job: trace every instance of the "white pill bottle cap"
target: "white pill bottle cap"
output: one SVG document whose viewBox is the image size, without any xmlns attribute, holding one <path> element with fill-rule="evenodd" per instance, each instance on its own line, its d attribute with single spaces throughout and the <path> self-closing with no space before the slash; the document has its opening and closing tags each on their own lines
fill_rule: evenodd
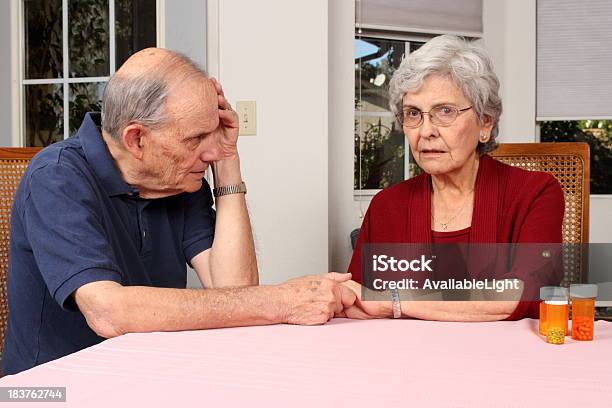
<svg viewBox="0 0 612 408">
<path fill-rule="evenodd" d="M 568 289 L 563 287 L 548 286 L 540 287 L 540 299 L 544 301 L 556 299 L 554 300 L 562 300 L 563 298 L 568 299 Z"/>
<path fill-rule="evenodd" d="M 597 290 L 598 288 L 596 284 L 570 284 L 570 297 L 575 298 L 597 298 Z"/>
</svg>

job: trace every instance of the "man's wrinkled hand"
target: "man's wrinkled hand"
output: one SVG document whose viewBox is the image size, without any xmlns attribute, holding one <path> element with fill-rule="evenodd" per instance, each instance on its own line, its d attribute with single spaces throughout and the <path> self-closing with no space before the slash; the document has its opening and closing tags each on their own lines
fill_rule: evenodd
<svg viewBox="0 0 612 408">
<path fill-rule="evenodd" d="M 321 275 L 311 275 L 292 279 L 280 285 L 284 299 L 283 322 L 291 324 L 310 325 L 324 324 L 337 314 L 341 314 L 344 309 L 352 307 L 357 298 L 354 292 L 342 284 L 350 279 L 352 275 L 332 272 Z"/>
<path fill-rule="evenodd" d="M 221 159 L 227 159 L 237 156 L 237 145 L 239 130 L 239 121 L 237 113 L 232 108 L 230 104 L 225 97 L 223 89 L 220 83 L 214 78 L 210 78 L 213 84 L 217 93 L 219 114 L 219 127 L 213 132 L 216 139 L 220 153 Z"/>
</svg>

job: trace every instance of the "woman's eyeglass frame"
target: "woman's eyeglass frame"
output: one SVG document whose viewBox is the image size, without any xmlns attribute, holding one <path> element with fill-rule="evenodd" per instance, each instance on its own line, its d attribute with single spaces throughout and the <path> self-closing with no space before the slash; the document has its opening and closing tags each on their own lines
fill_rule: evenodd
<svg viewBox="0 0 612 408">
<path fill-rule="evenodd" d="M 396 115 L 397 120 L 404 128 L 415 129 L 419 127 L 423 124 L 424 120 L 424 115 L 426 114 L 430 116 L 430 120 L 433 125 L 443 127 L 447 127 L 453 124 L 461 113 L 473 108 L 473 106 L 469 106 L 465 108 L 460 109 L 454 106 L 446 104 L 442 104 L 434 107 L 428 111 L 422 111 L 415 108 L 410 109 L 415 110 L 420 113 L 420 118 L 418 123 L 411 125 L 407 125 L 403 120 L 406 110 L 403 110 Z M 436 110 L 441 108 L 449 108 L 453 110 L 454 114 L 451 120 L 447 121 L 441 121 L 439 117 L 435 115 Z"/>
</svg>

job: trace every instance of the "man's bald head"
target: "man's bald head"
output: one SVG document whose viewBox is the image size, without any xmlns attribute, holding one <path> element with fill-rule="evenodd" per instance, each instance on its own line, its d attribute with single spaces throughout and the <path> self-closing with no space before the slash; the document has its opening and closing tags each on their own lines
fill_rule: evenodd
<svg viewBox="0 0 612 408">
<path fill-rule="evenodd" d="M 179 53 L 164 49 L 156 48 L 147 48 L 132 55 L 110 79 L 105 89 L 102 104 L 102 127 L 114 140 L 120 140 L 123 129 L 131 123 L 138 123 L 153 128 L 158 128 L 164 125 L 168 120 L 167 103 L 170 92 L 180 86 L 185 86 L 194 80 L 200 80 L 207 77 L 207 73 L 187 57 Z"/>
<path fill-rule="evenodd" d="M 125 78 L 137 78 L 145 76 L 161 79 L 168 84 L 175 83 L 181 83 L 193 76 L 200 77 L 207 77 L 207 74 L 190 59 L 184 55 L 170 50 L 159 48 L 147 48 L 132 55 L 120 68 L 115 74 Z"/>
</svg>

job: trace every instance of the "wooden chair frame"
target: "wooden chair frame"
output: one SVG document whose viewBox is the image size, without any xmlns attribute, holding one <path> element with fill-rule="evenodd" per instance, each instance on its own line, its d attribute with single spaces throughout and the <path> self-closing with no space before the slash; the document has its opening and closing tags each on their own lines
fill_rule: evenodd
<svg viewBox="0 0 612 408">
<path fill-rule="evenodd" d="M 27 166 L 32 157 L 41 150 L 41 148 L 29 147 L 22 148 L 0 147 L 0 248 L 0 363 L 2 358 L 2 353 L 6 326 L 8 314 L 7 281 L 11 209 L 16 189 Z M 0 371 L 0 378 L 2 374 Z"/>
<path fill-rule="evenodd" d="M 565 143 L 530 143 L 502 144 L 494 151 L 488 154 L 492 157 L 507 164 L 528 170 L 545 171 L 555 176 L 562 186 L 565 198 L 565 213 L 563 223 L 563 244 L 577 244 L 564 247 L 564 261 L 566 274 L 563 284 L 586 282 L 588 267 L 588 254 L 587 245 L 589 241 L 589 211 L 590 189 L 590 151 L 588 143 L 572 142 Z"/>
</svg>

